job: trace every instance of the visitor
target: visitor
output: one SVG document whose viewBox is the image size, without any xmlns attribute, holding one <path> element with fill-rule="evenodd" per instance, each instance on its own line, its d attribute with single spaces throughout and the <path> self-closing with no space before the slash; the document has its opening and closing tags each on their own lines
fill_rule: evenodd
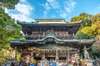
<svg viewBox="0 0 100 66">
<path fill-rule="evenodd" d="M 11 66 L 15 66 L 14 61 L 13 63 L 12 61 Z"/>
<path fill-rule="evenodd" d="M 35 64 L 31 64 L 28 66 L 35 66 Z"/>
<path fill-rule="evenodd" d="M 30 65 L 28 66 L 36 66 L 35 63 L 36 65 L 36 60 L 32 57 L 34 56 L 31 56 L 30 63 Z"/>
<path fill-rule="evenodd" d="M 24 61 L 21 61 L 19 64 L 19 66 L 29 66 L 29 64 Z"/>
</svg>

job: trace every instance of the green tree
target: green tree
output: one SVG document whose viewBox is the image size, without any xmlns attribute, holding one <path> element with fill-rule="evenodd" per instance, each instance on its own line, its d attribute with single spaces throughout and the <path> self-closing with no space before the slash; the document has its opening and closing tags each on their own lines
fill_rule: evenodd
<svg viewBox="0 0 100 66">
<path fill-rule="evenodd" d="M 94 57 L 95 59 L 95 57 L 99 57 L 100 59 L 100 45 L 94 45 L 90 48 L 92 48 L 92 53 Z"/>
<path fill-rule="evenodd" d="M 71 18 L 71 20 L 72 22 L 77 21 L 88 19 L 92 17 L 92 15 L 85 13 L 80 13 L 80 15 L 79 16 L 75 16 Z"/>
<path fill-rule="evenodd" d="M 100 13 L 96 14 L 96 15 L 92 17 L 92 22 L 94 23 L 99 22 L 100 24 Z"/>
<path fill-rule="evenodd" d="M 91 26 L 92 20 L 91 22 L 92 15 L 86 13 L 82 13 L 78 16 L 72 17 L 71 20 L 73 22 L 79 22 L 81 19 L 82 23 L 82 26 L 81 27 L 87 26 Z"/>
<path fill-rule="evenodd" d="M 95 37 L 100 40 L 100 14 L 92 15 L 93 16 L 83 13 L 82 13 L 78 16 L 76 16 L 72 18 L 72 21 L 77 21 L 82 20 L 82 25 L 76 34 L 76 38 L 81 39 L 86 39 L 95 38 Z M 95 45 L 95 43 L 93 44 L 96 46 L 92 46 L 92 54 L 96 56 L 100 57 L 100 45 L 98 44 L 99 45 Z"/>
<path fill-rule="evenodd" d="M 21 26 L 15 23 L 14 19 L 12 19 L 6 14 L 5 14 L 3 10 L 0 10 L 0 17 L 1 15 L 0 20 L 0 47 L 4 47 L 8 46 L 9 41 L 12 39 L 17 38 L 21 36 L 20 32 L 21 30 Z"/>
<path fill-rule="evenodd" d="M 20 1 L 18 0 L 0 0 L 0 5 L 4 7 L 10 8 L 14 8 L 14 6 Z"/>
<path fill-rule="evenodd" d="M 4 60 L 5 62 L 8 57 L 9 59 L 9 54 L 11 54 L 8 48 L 12 48 L 10 46 L 10 41 L 15 39 L 18 38 L 23 38 L 20 32 L 21 30 L 21 26 L 18 24 L 16 24 L 14 19 L 13 19 L 5 13 L 4 14 L 4 9 L 3 11 L 2 7 L 13 8 L 14 8 L 15 4 L 18 4 L 16 3 L 20 0 L 0 0 L 0 64 L 4 62 Z"/>
</svg>

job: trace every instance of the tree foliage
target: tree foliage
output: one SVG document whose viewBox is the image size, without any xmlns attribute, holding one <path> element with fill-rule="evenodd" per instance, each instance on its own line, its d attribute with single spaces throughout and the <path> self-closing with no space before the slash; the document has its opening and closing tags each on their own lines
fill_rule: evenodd
<svg viewBox="0 0 100 66">
<path fill-rule="evenodd" d="M 7 58 L 11 58 L 8 56 L 13 53 L 8 53 L 11 52 L 7 49 L 11 48 L 10 45 L 10 41 L 15 39 L 18 38 L 22 38 L 22 36 L 20 32 L 21 30 L 21 26 L 20 25 L 15 23 L 15 20 L 10 18 L 7 14 L 4 13 L 3 9 L 0 9 L 0 63 L 4 63 L 2 62 L 6 61 Z"/>
<path fill-rule="evenodd" d="M 92 46 L 92 52 L 93 56 L 98 57 L 100 57 L 100 45 L 96 45 L 98 46 Z"/>
<path fill-rule="evenodd" d="M 93 15 L 85 14 L 87 13 L 82 13 L 78 16 L 76 16 L 71 19 L 71 21 L 76 22 L 77 21 L 78 23 L 81 19 L 82 21 L 82 25 L 76 34 L 76 38 L 79 39 L 86 39 L 95 38 L 96 37 L 100 42 L 100 14 Z M 100 44 L 97 45 L 93 46 L 92 47 L 93 55 L 98 55 L 96 56 L 100 57 Z M 94 42 L 94 44 L 95 44 L 95 43 Z"/>
<path fill-rule="evenodd" d="M 13 19 L 5 13 L 4 14 L 4 9 L 3 11 L 2 6 L 5 7 L 9 8 L 13 8 L 15 5 L 15 3 L 16 5 L 19 0 L 0 0 L 0 64 L 4 62 L 4 60 L 5 62 L 7 58 L 11 58 L 8 56 L 12 54 L 12 52 L 11 54 L 9 48 L 11 48 L 10 45 L 10 41 L 17 38 L 21 38 L 23 36 L 20 34 L 21 28 L 21 26 L 15 23 L 15 20 Z"/>
<path fill-rule="evenodd" d="M 20 1 L 18 0 L 0 0 L 0 5 L 1 5 L 8 8 L 14 8 L 14 6 Z"/>
<path fill-rule="evenodd" d="M 82 13 L 78 16 L 75 16 L 71 18 L 71 20 L 72 22 L 77 21 L 84 20 L 89 18 L 93 16 L 91 15 L 86 13 Z"/>
<path fill-rule="evenodd" d="M 3 10 L 0 10 L 0 17 L 1 15 L 0 20 L 0 47 L 4 47 L 8 46 L 9 41 L 15 38 L 17 38 L 21 36 L 20 32 L 21 30 L 21 26 L 15 23 L 14 19 L 12 19 L 6 14 L 5 14 Z"/>
<path fill-rule="evenodd" d="M 83 37 L 83 35 L 85 36 L 87 36 L 87 35 L 91 37 L 91 36 L 97 36 L 100 35 L 100 14 L 92 15 L 86 13 L 82 13 L 79 16 L 72 17 L 72 19 L 71 20 L 72 22 L 76 22 L 76 21 L 79 22 L 80 20 L 82 20 L 82 25 L 76 35 L 78 36 L 78 34 L 81 35 L 81 36 L 78 37 Z M 82 35 L 82 34 L 84 34 Z"/>
</svg>

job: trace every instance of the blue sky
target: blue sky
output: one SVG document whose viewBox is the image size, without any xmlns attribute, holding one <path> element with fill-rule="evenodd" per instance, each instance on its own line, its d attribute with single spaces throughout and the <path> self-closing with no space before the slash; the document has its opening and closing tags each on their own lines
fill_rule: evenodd
<svg viewBox="0 0 100 66">
<path fill-rule="evenodd" d="M 64 18 L 66 20 L 70 20 L 71 17 L 76 16 L 83 12 L 89 13 L 94 15 L 95 14 L 100 13 L 100 0 L 20 0 L 18 4 L 15 5 L 15 9 L 9 9 L 5 8 L 5 12 L 10 16 L 16 20 L 22 21 L 23 23 L 23 21 L 30 22 L 34 21 L 34 19 L 43 18 Z"/>
</svg>

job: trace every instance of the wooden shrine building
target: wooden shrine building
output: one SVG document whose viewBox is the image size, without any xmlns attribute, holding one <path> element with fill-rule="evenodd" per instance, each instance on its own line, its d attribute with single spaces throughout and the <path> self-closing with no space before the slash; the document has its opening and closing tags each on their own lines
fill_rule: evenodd
<svg viewBox="0 0 100 66">
<path fill-rule="evenodd" d="M 93 39 L 78 39 L 75 37 L 76 33 L 79 29 L 79 26 L 80 28 L 82 22 L 75 23 L 67 22 L 63 19 L 36 19 L 35 22 L 31 23 L 22 22 L 18 23 L 22 26 L 22 31 L 24 34 L 24 38 L 25 36 L 26 40 L 17 40 L 19 39 L 11 41 L 11 46 L 14 48 L 18 48 L 22 55 L 23 56 L 28 54 L 32 56 L 36 59 L 39 60 L 45 57 L 45 58 L 49 60 L 50 59 L 57 59 L 61 60 L 66 59 L 68 60 L 70 57 L 71 56 L 75 55 L 76 53 L 80 58 L 80 50 L 85 50 L 91 46 L 95 40 Z M 86 57 L 88 55 L 84 56 Z M 83 53 L 85 54 L 87 53 Z"/>
</svg>

